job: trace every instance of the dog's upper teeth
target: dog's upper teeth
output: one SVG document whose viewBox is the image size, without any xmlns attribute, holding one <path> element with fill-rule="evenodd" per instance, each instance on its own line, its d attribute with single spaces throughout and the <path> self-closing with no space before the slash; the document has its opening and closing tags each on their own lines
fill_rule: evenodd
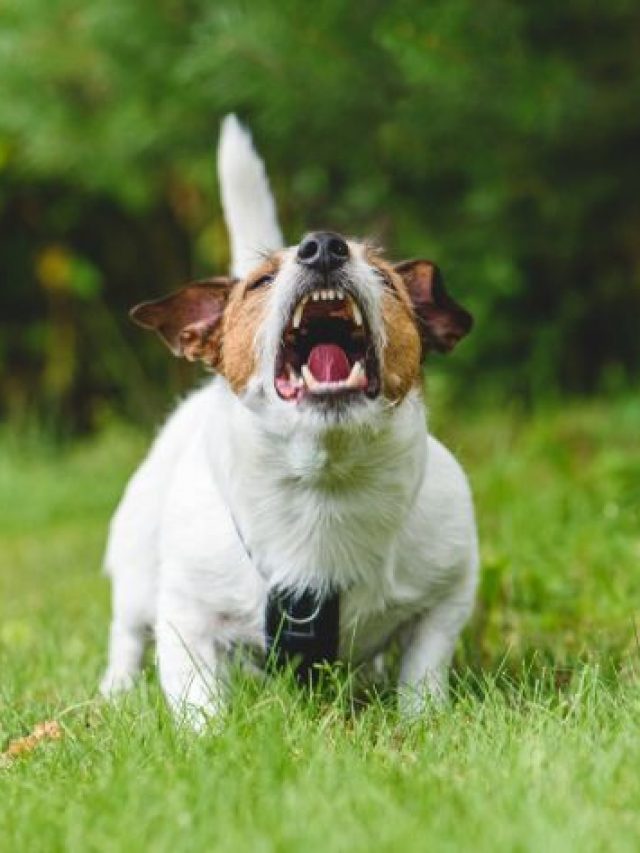
<svg viewBox="0 0 640 853">
<path fill-rule="evenodd" d="M 357 326 L 363 326 L 363 320 L 361 312 L 358 305 L 350 295 L 348 298 L 354 320 Z"/>
<path fill-rule="evenodd" d="M 301 323 L 304 311 L 305 306 L 309 298 L 310 297 L 306 296 L 298 303 L 293 316 L 292 323 L 294 329 L 298 329 Z"/>
<path fill-rule="evenodd" d="M 294 313 L 292 323 L 294 329 L 298 329 L 301 323 L 304 309 L 304 305 L 301 303 L 299 303 Z"/>
<path fill-rule="evenodd" d="M 325 301 L 343 300 L 346 298 L 350 307 L 351 313 L 355 324 L 359 327 L 363 326 L 363 318 L 362 313 L 358 305 L 354 299 L 343 291 L 338 289 L 317 289 L 303 297 L 297 305 L 293 314 L 292 325 L 295 330 L 299 329 L 302 322 L 305 307 L 307 302 L 311 300 L 315 302 L 320 300 Z"/>
</svg>

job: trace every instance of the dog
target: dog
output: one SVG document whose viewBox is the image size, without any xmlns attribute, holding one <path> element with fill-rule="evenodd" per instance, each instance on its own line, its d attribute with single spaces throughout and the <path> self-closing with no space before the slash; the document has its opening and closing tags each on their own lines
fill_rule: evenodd
<svg viewBox="0 0 640 853">
<path fill-rule="evenodd" d="M 401 712 L 412 716 L 447 698 L 449 668 L 457 639 L 473 608 L 478 574 L 478 548 L 471 492 L 463 470 L 446 448 L 427 432 L 420 368 L 428 352 L 449 352 L 472 327 L 471 315 L 448 294 L 437 266 L 425 259 L 392 264 L 372 245 L 326 231 L 309 232 L 298 245 L 284 246 L 266 173 L 249 134 L 232 115 L 223 120 L 218 152 L 221 197 L 232 248 L 232 275 L 190 283 L 175 293 L 132 309 L 133 320 L 157 333 L 175 356 L 201 361 L 215 376 L 181 403 L 161 431 L 129 484 L 111 522 L 104 566 L 112 581 L 113 615 L 110 631 L 108 664 L 100 689 L 107 697 L 130 687 L 140 672 L 149 628 L 154 631 L 160 684 L 172 710 L 199 728 L 226 707 L 225 673 L 234 650 L 269 647 L 268 616 L 274 595 L 291 621 L 297 601 L 311 602 L 300 623 L 311 623 L 327 601 L 333 602 L 327 629 L 318 623 L 320 649 L 334 645 L 335 658 L 357 664 L 375 658 L 397 637 L 402 648 L 398 687 Z"/>
</svg>

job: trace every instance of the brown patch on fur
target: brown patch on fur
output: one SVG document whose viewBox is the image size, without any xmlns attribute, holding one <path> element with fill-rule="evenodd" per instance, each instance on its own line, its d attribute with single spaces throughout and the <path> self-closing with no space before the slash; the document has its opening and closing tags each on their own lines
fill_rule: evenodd
<svg viewBox="0 0 640 853">
<path fill-rule="evenodd" d="M 218 371 L 226 377 L 235 392 L 239 393 L 245 388 L 256 367 L 255 338 L 264 320 L 269 294 L 269 283 L 259 283 L 263 277 L 277 274 L 280 261 L 278 254 L 267 259 L 242 282 L 220 277 L 192 283 L 165 297 L 136 306 L 130 313 L 131 318 L 142 327 L 156 331 L 175 355 L 184 357 L 191 361 L 200 360 L 210 369 Z"/>
<path fill-rule="evenodd" d="M 374 251 L 368 251 L 366 260 L 381 273 L 385 280 L 385 290 L 382 300 L 382 312 L 386 341 L 383 353 L 383 392 L 386 398 L 395 402 L 400 401 L 420 382 L 421 343 L 419 331 L 410 297 L 401 276 L 396 273 L 393 267 Z"/>
<path fill-rule="evenodd" d="M 279 256 L 273 255 L 251 273 L 248 279 L 234 289 L 224 315 L 221 334 L 222 338 L 222 355 L 219 369 L 236 393 L 242 393 L 256 369 L 257 354 L 255 348 L 256 337 L 264 321 L 269 297 L 269 284 L 252 289 L 264 276 L 277 274 L 279 264 Z"/>
<path fill-rule="evenodd" d="M 385 280 L 385 291 L 383 299 L 383 313 L 387 339 L 385 351 L 384 380 L 385 393 L 393 399 L 401 399 L 419 379 L 420 365 L 430 350 L 447 353 L 472 329 L 473 321 L 472 316 L 447 293 L 438 267 L 431 262 L 423 259 L 408 261 L 393 266 L 383 259 L 377 249 L 371 247 L 366 249 L 366 258 L 369 264 L 377 269 Z M 418 352 L 416 364 L 416 335 L 418 343 Z"/>
</svg>

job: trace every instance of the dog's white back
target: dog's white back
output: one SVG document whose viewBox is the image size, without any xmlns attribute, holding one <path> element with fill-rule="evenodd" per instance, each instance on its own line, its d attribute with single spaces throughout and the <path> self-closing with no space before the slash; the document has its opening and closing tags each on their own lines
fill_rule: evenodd
<svg viewBox="0 0 640 853">
<path fill-rule="evenodd" d="M 340 590 L 340 655 L 357 663 L 372 657 L 397 635 L 403 646 L 399 693 L 405 711 L 419 711 L 428 697 L 440 699 L 445 696 L 447 672 L 457 638 L 473 607 L 478 561 L 472 501 L 464 473 L 449 452 L 428 434 L 419 380 L 419 326 L 407 297 L 423 284 L 424 268 L 388 266 L 364 244 L 348 241 L 348 257 L 317 297 L 300 247 L 284 249 L 264 169 L 247 134 L 232 116 L 224 121 L 219 153 L 221 193 L 233 251 L 232 271 L 241 281 L 218 312 L 219 280 L 187 290 L 187 308 L 178 296 L 142 307 L 142 323 L 157 330 L 175 351 L 215 366 L 219 374 L 178 406 L 132 479 L 112 520 L 105 563 L 114 587 L 109 664 L 100 688 L 107 694 L 129 687 L 140 670 L 147 631 L 154 629 L 161 683 L 170 704 L 197 726 L 224 702 L 224 672 L 232 647 L 263 646 L 266 596 L 273 586 L 300 591 Z M 339 308 L 338 296 L 365 315 L 368 360 L 341 381 L 322 385 L 304 368 L 305 382 L 280 356 L 286 341 L 297 340 L 290 318 L 297 304 L 313 306 L 311 293 L 319 304 L 325 297 Z M 461 308 L 438 292 L 426 310 L 425 334 L 447 349 L 461 334 L 448 312 Z M 265 251 L 276 252 L 267 271 L 251 273 Z"/>
</svg>

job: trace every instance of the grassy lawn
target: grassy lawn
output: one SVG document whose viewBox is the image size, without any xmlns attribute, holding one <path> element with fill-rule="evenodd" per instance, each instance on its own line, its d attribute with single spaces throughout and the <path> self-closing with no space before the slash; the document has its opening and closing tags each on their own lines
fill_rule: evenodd
<svg viewBox="0 0 640 853">
<path fill-rule="evenodd" d="M 145 448 L 145 437 L 119 427 L 61 454 L 39 442 L 1 438 L 0 456 L 0 750 L 44 719 L 59 719 L 64 737 L 42 745 L 0 770 L 0 849 L 9 851 L 382 850 L 636 851 L 640 842 L 640 628 L 635 624 L 640 601 L 640 401 L 602 401 L 537 411 L 534 417 L 512 410 L 484 414 L 440 411 L 434 431 L 459 453 L 473 480 L 480 524 L 484 571 L 479 608 L 459 650 L 450 710 L 411 725 L 400 721 L 383 689 L 368 703 L 356 703 L 349 679 L 336 677 L 331 697 L 309 701 L 281 679 L 262 687 L 237 679 L 232 706 L 222 728 L 199 738 L 174 728 L 167 716 L 152 673 L 116 708 L 94 700 L 95 685 L 104 662 L 109 590 L 99 570 L 107 520 L 125 481 Z"/>
</svg>

